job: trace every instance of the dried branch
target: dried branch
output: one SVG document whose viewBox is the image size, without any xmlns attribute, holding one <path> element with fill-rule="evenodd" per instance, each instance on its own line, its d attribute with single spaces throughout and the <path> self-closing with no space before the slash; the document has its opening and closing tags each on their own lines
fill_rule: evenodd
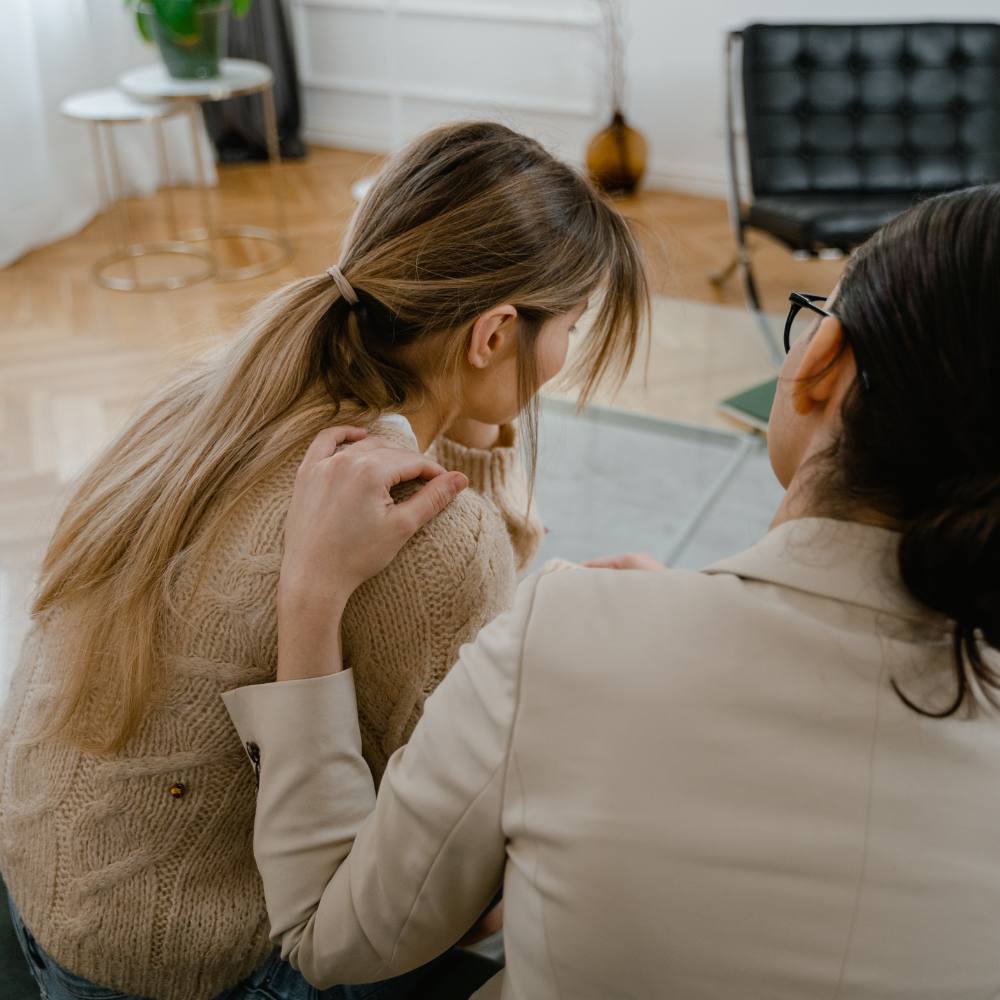
<svg viewBox="0 0 1000 1000">
<path fill-rule="evenodd" d="M 620 0 L 598 0 L 604 24 L 604 31 L 607 48 L 607 68 L 609 89 L 611 96 L 613 113 L 619 113 L 623 109 L 625 93 L 624 42 L 621 4 Z"/>
</svg>

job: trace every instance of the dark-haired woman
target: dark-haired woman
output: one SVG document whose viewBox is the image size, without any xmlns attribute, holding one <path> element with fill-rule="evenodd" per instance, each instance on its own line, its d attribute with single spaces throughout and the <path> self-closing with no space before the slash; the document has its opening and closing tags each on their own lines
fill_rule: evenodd
<svg viewBox="0 0 1000 1000">
<path fill-rule="evenodd" d="M 1000 721 L 993 707 L 1000 692 L 1000 359 L 996 295 L 1000 264 L 1000 186 L 928 199 L 890 224 L 857 253 L 829 299 L 795 295 L 792 308 L 815 318 L 790 344 L 768 436 L 772 465 L 787 491 L 770 531 L 756 546 L 701 573 L 579 569 L 539 574 L 522 585 L 513 610 L 482 631 L 430 700 L 411 740 L 390 762 L 377 796 L 359 751 L 351 672 L 341 672 L 337 629 L 309 612 L 316 583 L 340 602 L 390 555 L 414 510 L 386 508 L 384 493 L 343 474 L 369 450 L 333 456 L 320 438 L 301 471 L 289 519 L 278 628 L 283 640 L 277 683 L 230 692 L 226 702 L 243 739 L 259 747 L 262 761 L 255 848 L 266 888 L 272 933 L 293 965 L 316 983 L 401 973 L 446 948 L 504 882 L 507 969 L 483 994 L 521 1000 L 544 997 L 814 1000 L 977 1000 L 1000 995 Z M 462 484 L 441 475 L 418 495 L 426 517 Z M 380 466 L 391 483 L 394 459 L 383 453 Z"/>
</svg>

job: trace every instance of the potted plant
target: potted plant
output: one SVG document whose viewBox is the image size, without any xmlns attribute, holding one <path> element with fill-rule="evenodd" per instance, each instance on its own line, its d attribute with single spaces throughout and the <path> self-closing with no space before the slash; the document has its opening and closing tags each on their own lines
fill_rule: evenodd
<svg viewBox="0 0 1000 1000">
<path fill-rule="evenodd" d="M 126 6 L 134 11 L 138 30 L 145 40 L 156 43 L 170 76 L 181 79 L 202 79 L 218 76 L 220 59 L 225 49 L 225 14 L 230 8 L 236 17 L 244 16 L 250 7 L 251 0 L 125 0 Z"/>
<path fill-rule="evenodd" d="M 627 124 L 623 110 L 625 98 L 624 35 L 621 18 L 621 0 L 598 0 L 603 18 L 608 54 L 607 70 L 612 112 L 611 122 L 589 143 L 586 159 L 588 170 L 597 186 L 609 194 L 634 195 L 645 172 L 647 153 L 646 139 Z"/>
</svg>

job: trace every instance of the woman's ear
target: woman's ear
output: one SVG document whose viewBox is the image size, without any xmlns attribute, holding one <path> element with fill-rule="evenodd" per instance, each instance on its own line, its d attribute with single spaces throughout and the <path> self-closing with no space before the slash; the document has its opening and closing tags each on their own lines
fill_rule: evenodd
<svg viewBox="0 0 1000 1000">
<path fill-rule="evenodd" d="M 804 346 L 804 352 L 792 376 L 792 403 L 796 412 L 801 415 L 807 414 L 815 408 L 828 404 L 838 391 L 838 387 L 844 379 L 853 379 L 855 372 L 852 352 L 847 347 L 841 323 L 837 317 L 829 316 L 822 321 L 814 334 Z"/>
<path fill-rule="evenodd" d="M 505 356 L 513 341 L 517 316 L 517 309 L 511 304 L 501 304 L 478 316 L 472 328 L 467 357 L 469 364 L 478 369 L 486 369 L 499 358 Z"/>
</svg>

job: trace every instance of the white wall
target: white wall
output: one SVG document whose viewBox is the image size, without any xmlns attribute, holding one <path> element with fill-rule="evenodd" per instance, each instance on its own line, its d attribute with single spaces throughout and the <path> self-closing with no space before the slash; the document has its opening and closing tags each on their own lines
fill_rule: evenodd
<svg viewBox="0 0 1000 1000">
<path fill-rule="evenodd" d="M 100 200 L 88 124 L 64 118 L 59 111 L 61 100 L 81 91 L 111 87 L 121 71 L 156 60 L 156 49 L 140 40 L 132 17 L 120 3 L 107 0 L 1 0 L 5 27 L 0 38 L 0 185 L 0 267 L 13 262 L 28 250 L 76 232 L 100 210 Z M 150 194 L 163 182 L 149 124 L 120 124 L 112 127 L 126 193 Z M 164 123 L 173 182 L 189 182 L 197 176 L 186 116 L 178 116 Z M 214 176 L 214 167 L 207 135 L 201 134 L 203 159 Z"/>
<path fill-rule="evenodd" d="M 393 150 L 416 134 L 439 122 L 466 117 L 495 117 L 538 136 L 567 155 L 578 156 L 601 114 L 598 102 L 603 62 L 597 8 L 590 0 L 289 0 L 303 92 L 306 139 L 344 147 L 378 151 Z"/>
<path fill-rule="evenodd" d="M 541 139 L 570 160 L 581 162 L 588 138 L 603 125 L 608 112 L 601 21 L 594 0 L 289 0 L 304 92 L 306 137 L 311 141 L 373 151 L 391 151 L 421 130 L 441 121 L 470 116 L 496 117 Z M 725 30 L 754 21 L 904 21 L 937 19 L 1000 20 L 1000 2 L 993 0 L 842 0 L 823 9 L 813 0 L 623 0 L 626 26 L 627 116 L 650 141 L 649 186 L 720 195 L 724 194 L 722 53 Z"/>
</svg>

